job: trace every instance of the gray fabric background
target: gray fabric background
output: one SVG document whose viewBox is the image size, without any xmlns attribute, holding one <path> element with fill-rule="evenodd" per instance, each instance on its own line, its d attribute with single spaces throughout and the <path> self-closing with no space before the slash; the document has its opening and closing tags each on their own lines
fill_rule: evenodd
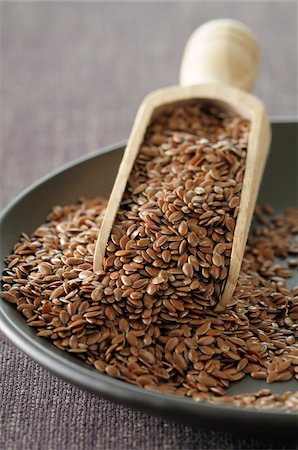
<svg viewBox="0 0 298 450">
<path fill-rule="evenodd" d="M 62 164 L 101 146 L 127 137 L 137 108 L 145 94 L 154 89 L 177 83 L 179 67 L 184 45 L 189 34 L 204 21 L 219 17 L 229 17 L 241 20 L 254 30 L 261 44 L 262 65 L 255 92 L 266 104 L 271 115 L 297 115 L 297 1 L 261 2 L 236 1 L 184 2 L 2 2 L 0 6 L 1 49 L 0 53 L 1 77 L 0 129 L 1 133 L 0 160 L 0 209 L 4 206 L 19 192 L 33 181 Z M 133 450 L 252 449 L 295 448 L 297 443 L 292 444 L 274 441 L 269 435 L 260 440 L 251 436 L 240 437 L 172 423 L 101 400 L 56 378 L 15 349 L 4 336 L 0 335 L 0 450 L 77 450 L 102 449 Z"/>
</svg>

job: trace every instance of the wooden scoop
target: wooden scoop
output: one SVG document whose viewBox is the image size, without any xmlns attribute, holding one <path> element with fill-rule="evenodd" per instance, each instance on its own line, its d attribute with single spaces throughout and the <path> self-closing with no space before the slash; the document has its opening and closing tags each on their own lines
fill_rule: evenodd
<svg viewBox="0 0 298 450">
<path fill-rule="evenodd" d="M 246 166 L 237 221 L 235 226 L 229 273 L 222 296 L 216 310 L 222 310 L 229 302 L 234 291 L 239 274 L 256 200 L 268 152 L 271 134 L 267 115 L 264 106 L 258 99 L 243 91 L 252 89 L 258 68 L 259 53 L 256 40 L 248 29 L 240 23 L 230 20 L 223 19 L 209 22 L 197 29 L 190 38 L 186 46 L 181 67 L 180 80 L 180 85 L 159 90 L 150 94 L 143 100 L 136 117 L 109 201 L 97 241 L 94 260 L 94 272 L 101 270 L 107 244 L 114 221 L 126 187 L 127 182 L 144 137 L 146 130 L 152 119 L 165 105 L 181 103 L 185 104 L 189 101 L 205 99 L 210 103 L 223 107 L 228 111 L 233 111 L 250 120 L 251 124 L 247 153 Z"/>
</svg>

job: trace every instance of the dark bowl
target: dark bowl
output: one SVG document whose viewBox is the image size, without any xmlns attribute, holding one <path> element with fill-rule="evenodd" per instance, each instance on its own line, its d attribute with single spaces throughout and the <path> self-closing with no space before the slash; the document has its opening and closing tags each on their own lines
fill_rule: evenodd
<svg viewBox="0 0 298 450">
<path fill-rule="evenodd" d="M 94 394 L 127 406 L 148 411 L 148 412 L 187 423 L 229 431 L 235 431 L 248 433 L 267 432 L 294 436 L 298 429 L 298 415 L 294 411 L 286 412 L 275 410 L 258 411 L 251 408 L 247 409 L 224 405 L 216 405 L 196 402 L 190 399 L 151 392 L 101 374 L 74 357 L 57 349 L 50 341 L 36 336 L 36 331 L 27 326 L 24 317 L 11 305 L 0 299 L 0 326 L 3 333 L 22 351 L 56 375 Z M 93 197 L 97 195 L 108 196 L 111 190 L 123 152 L 125 141 L 103 148 L 57 170 L 35 183 L 15 199 L 3 212 L 0 218 L 0 269 L 3 270 L 3 258 L 10 253 L 21 232 L 31 233 L 39 224 L 44 222 L 45 218 L 51 207 L 57 204 L 62 205 L 75 202 L 79 196 Z M 298 122 L 293 120 L 289 121 L 284 120 L 273 122 L 273 139 L 271 151 L 264 178 L 259 199 L 260 203 L 271 203 L 275 208 L 280 209 L 297 205 L 297 188 L 296 183 Z M 253 392 L 265 386 L 264 382 L 246 378 L 230 387 L 229 393 Z M 271 384 L 273 390 L 280 393 L 286 390 L 297 391 L 297 381 Z"/>
</svg>

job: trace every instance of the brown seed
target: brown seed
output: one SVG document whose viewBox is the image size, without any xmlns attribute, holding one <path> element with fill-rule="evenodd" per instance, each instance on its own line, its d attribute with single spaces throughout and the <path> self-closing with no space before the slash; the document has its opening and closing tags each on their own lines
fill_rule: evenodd
<svg viewBox="0 0 298 450">
<path fill-rule="evenodd" d="M 178 344 L 179 343 L 179 339 L 176 337 L 171 337 L 167 342 L 165 348 L 165 352 L 168 353 L 172 353 L 175 348 Z"/>
<path fill-rule="evenodd" d="M 187 223 L 186 221 L 181 221 L 183 222 L 180 222 L 178 229 L 178 233 L 182 236 L 186 236 L 187 232 L 188 232 L 188 228 Z"/>
<path fill-rule="evenodd" d="M 140 359 L 141 359 L 148 363 L 152 365 L 153 364 L 155 363 L 155 359 L 154 355 L 150 352 L 144 349 L 140 349 L 139 354 Z"/>
<path fill-rule="evenodd" d="M 174 223 L 180 221 L 183 217 L 183 213 L 179 211 L 177 211 L 170 214 L 170 216 L 168 218 L 169 221 Z"/>
<path fill-rule="evenodd" d="M 185 343 L 188 348 L 192 348 L 196 349 L 198 346 L 196 340 L 193 338 L 186 338 L 184 342 L 185 342 Z"/>
<path fill-rule="evenodd" d="M 76 320 L 69 324 L 68 327 L 69 329 L 76 328 L 84 324 L 86 322 L 82 319 L 77 319 L 79 320 Z"/>
<path fill-rule="evenodd" d="M 133 292 L 130 294 L 130 298 L 134 300 L 138 300 L 142 299 L 144 295 L 140 292 Z"/>
<path fill-rule="evenodd" d="M 43 262 L 38 265 L 38 270 L 45 276 L 52 274 L 52 266 L 50 264 Z"/>
<path fill-rule="evenodd" d="M 166 243 L 168 239 L 168 237 L 164 235 L 160 237 L 156 242 L 156 246 L 160 247 Z"/>
<path fill-rule="evenodd" d="M 129 296 L 135 291 L 131 288 L 129 288 L 125 289 L 122 293 L 122 297 L 124 297 L 124 298 Z"/>
<path fill-rule="evenodd" d="M 219 254 L 217 255 L 221 255 L 227 248 L 227 244 L 221 243 L 217 244 L 214 248 L 214 253 Z"/>
<path fill-rule="evenodd" d="M 217 382 L 214 378 L 210 376 L 204 371 L 200 372 L 200 373 L 198 377 L 199 381 L 202 385 L 203 385 L 207 387 L 217 387 Z"/>
<path fill-rule="evenodd" d="M 164 279 L 162 277 L 158 276 L 156 277 L 154 277 L 151 281 L 151 283 L 159 285 L 157 284 L 160 284 L 164 282 Z"/>
<path fill-rule="evenodd" d="M 230 232 L 233 232 L 235 228 L 235 220 L 231 217 L 227 217 L 225 220 L 227 227 Z"/>
<path fill-rule="evenodd" d="M 282 361 L 276 364 L 276 368 L 275 370 L 280 373 L 286 371 L 291 365 L 291 360 L 284 360 L 286 361 Z"/>
<path fill-rule="evenodd" d="M 152 337 L 148 334 L 146 334 L 143 339 L 143 344 L 146 346 L 150 346 L 152 343 Z"/>
<path fill-rule="evenodd" d="M 96 302 L 97 301 L 101 300 L 103 294 L 103 290 L 102 287 L 98 287 L 96 288 L 92 291 L 91 296 L 92 300 Z"/>
<path fill-rule="evenodd" d="M 92 268 L 96 240 L 106 202 L 101 199 L 81 199 L 79 204 L 53 208 L 47 222 L 29 236 L 23 234 L 6 261 L 2 289 L 27 319 L 29 327 L 37 327 L 38 335 L 50 338 L 58 348 L 75 354 L 101 372 L 152 390 L 245 407 L 295 409 L 297 401 L 292 391 L 279 394 L 263 389 L 252 394 L 227 395 L 225 391 L 232 383 L 243 378 L 246 374 L 272 382 L 298 379 L 298 352 L 295 346 L 295 327 L 298 317 L 298 288 L 289 289 L 285 281 L 297 264 L 285 261 L 281 264 L 276 264 L 276 258 L 296 257 L 298 249 L 294 239 L 298 221 L 297 211 L 293 209 L 274 217 L 270 208 L 256 208 L 256 224 L 251 232 L 234 296 L 224 313 L 215 313 L 214 308 L 221 294 L 228 276 L 234 229 L 237 217 L 244 173 L 249 124 L 248 120 L 212 107 L 212 113 L 197 102 L 187 105 L 167 106 L 167 111 L 156 115 L 140 148 L 106 250 L 104 269 L 95 275 Z"/>
<path fill-rule="evenodd" d="M 74 335 L 72 335 L 69 340 L 69 344 L 71 348 L 77 348 L 79 342 L 77 337 Z"/>
<path fill-rule="evenodd" d="M 79 273 L 79 278 L 82 280 L 88 279 L 88 278 L 93 276 L 93 272 L 89 270 L 84 270 Z"/>
<path fill-rule="evenodd" d="M 183 372 L 184 371 L 187 369 L 188 365 L 184 357 L 180 354 L 174 353 L 173 357 L 174 359 L 174 361 L 178 369 Z"/>
<path fill-rule="evenodd" d="M 107 306 L 105 309 L 105 316 L 106 316 L 108 320 L 113 321 L 116 319 L 116 314 L 114 308 L 110 306 Z"/>
<path fill-rule="evenodd" d="M 137 383 L 141 386 L 149 386 L 157 384 L 155 378 L 149 375 L 140 375 L 137 379 Z"/>
<path fill-rule="evenodd" d="M 164 250 L 162 253 L 162 259 L 167 263 L 169 263 L 171 259 L 171 252 L 168 250 Z"/>
<path fill-rule="evenodd" d="M 126 334 L 128 332 L 129 328 L 129 323 L 125 318 L 121 318 L 119 322 L 119 327 L 122 332 L 122 333 Z"/>
<path fill-rule="evenodd" d="M 147 294 L 151 295 L 152 296 L 157 292 L 157 288 L 156 284 L 150 283 L 149 283 L 146 290 Z"/>
<path fill-rule="evenodd" d="M 203 337 L 198 340 L 198 344 L 200 345 L 207 346 L 213 344 L 215 342 L 215 338 L 212 336 L 205 336 Z"/>
<path fill-rule="evenodd" d="M 118 368 L 113 365 L 107 365 L 104 370 L 105 370 L 105 371 L 109 376 L 114 377 L 119 377 L 119 372 Z"/>
<path fill-rule="evenodd" d="M 134 347 L 137 347 L 138 345 L 138 340 L 134 332 L 135 331 L 129 331 L 127 334 L 127 340 L 130 345 Z"/>
<path fill-rule="evenodd" d="M 237 207 L 239 204 L 240 200 L 238 196 L 234 196 L 236 197 L 232 197 L 232 198 L 229 202 L 229 208 L 233 209 Z"/>
<path fill-rule="evenodd" d="M 259 370 L 261 371 L 251 372 L 251 377 L 255 379 L 266 379 L 267 375 L 267 374 L 265 370 Z"/>
<path fill-rule="evenodd" d="M 53 333 L 53 331 L 51 330 L 42 330 L 38 332 L 37 335 L 37 336 L 44 337 L 48 337 L 52 335 Z"/>
<path fill-rule="evenodd" d="M 190 349 L 188 353 L 188 357 L 191 363 L 192 362 L 193 364 L 197 363 L 198 359 L 198 354 L 194 349 Z"/>
<path fill-rule="evenodd" d="M 16 303 L 17 299 L 16 296 L 9 292 L 3 291 L 0 292 L 0 297 L 7 301 L 7 302 L 12 303 Z"/>
<path fill-rule="evenodd" d="M 185 309 L 185 307 L 183 301 L 177 299 L 173 299 L 172 301 L 171 299 L 171 304 L 173 305 L 176 310 L 180 311 L 184 311 Z"/>
<path fill-rule="evenodd" d="M 100 333 L 98 332 L 94 332 L 96 333 L 93 333 L 89 335 L 88 334 L 87 341 L 87 345 L 90 346 L 95 345 L 93 344 L 97 343 L 100 338 Z"/>
<path fill-rule="evenodd" d="M 46 301 L 43 305 L 41 310 L 42 314 L 47 314 L 51 312 L 52 306 L 50 302 L 48 301 Z"/>
<path fill-rule="evenodd" d="M 106 369 L 107 365 L 104 361 L 100 360 L 98 360 L 94 362 L 94 365 L 96 369 L 102 373 L 104 373 L 105 369 Z"/>
<path fill-rule="evenodd" d="M 212 257 L 212 262 L 215 266 L 219 267 L 223 266 L 224 262 L 224 258 L 220 255 L 219 255 L 216 253 L 214 253 Z"/>
<path fill-rule="evenodd" d="M 193 255 L 191 255 L 188 257 L 188 261 L 194 268 L 194 269 L 198 271 L 200 266 L 200 265 L 199 261 L 197 257 Z"/>
<path fill-rule="evenodd" d="M 132 285 L 132 281 L 131 280 L 128 276 L 124 275 L 122 275 L 121 278 L 122 283 L 126 286 L 128 286 L 128 287 Z"/>
<path fill-rule="evenodd" d="M 249 361 L 245 358 L 242 358 L 239 362 L 237 366 L 237 370 L 240 371 L 241 371 L 247 366 L 248 362 Z"/>
<path fill-rule="evenodd" d="M 74 265 L 78 265 L 83 263 L 84 261 L 84 259 L 83 258 L 75 257 L 70 257 L 66 259 L 66 263 L 69 265 L 73 266 Z"/>
<path fill-rule="evenodd" d="M 198 336 L 207 334 L 208 330 L 209 331 L 211 324 L 211 322 L 206 322 L 196 329 L 196 335 L 198 335 Z"/>
<path fill-rule="evenodd" d="M 193 247 L 196 247 L 197 246 L 199 242 L 199 238 L 198 237 L 194 232 L 190 232 L 188 235 L 187 239 L 189 244 Z"/>
<path fill-rule="evenodd" d="M 122 297 L 122 293 L 123 293 L 122 289 L 118 288 L 116 288 L 113 292 L 114 296 L 116 301 L 120 301 Z"/>
<path fill-rule="evenodd" d="M 283 372 L 278 374 L 277 378 L 276 376 L 276 381 L 288 381 L 292 379 L 292 373 L 289 371 L 285 371 Z"/>
<path fill-rule="evenodd" d="M 184 263 L 186 264 L 183 264 L 182 270 L 185 276 L 189 278 L 193 278 L 193 276 L 194 274 L 192 265 L 188 263 Z"/>
<path fill-rule="evenodd" d="M 139 239 L 137 242 L 137 246 L 140 247 L 147 248 L 150 243 L 150 239 L 146 238 L 142 238 L 144 239 Z"/>
<path fill-rule="evenodd" d="M 52 300 L 56 298 L 59 298 L 63 293 L 64 295 L 64 287 L 62 286 L 60 286 L 58 287 L 52 291 L 52 292 L 50 296 L 50 300 Z"/>
</svg>

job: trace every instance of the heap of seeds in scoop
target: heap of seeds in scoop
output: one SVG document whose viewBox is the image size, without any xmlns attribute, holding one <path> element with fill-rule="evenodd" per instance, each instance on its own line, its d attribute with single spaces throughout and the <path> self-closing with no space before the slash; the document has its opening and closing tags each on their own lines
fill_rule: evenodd
<svg viewBox="0 0 298 450">
<path fill-rule="evenodd" d="M 195 106 L 170 110 L 156 120 L 149 129 L 129 182 L 107 249 L 105 272 L 95 275 L 92 271 L 95 242 L 106 203 L 103 199 L 83 200 L 77 205 L 54 208 L 47 221 L 30 236 L 23 235 L 6 261 L 8 266 L 3 277 L 2 297 L 14 304 L 26 317 L 29 325 L 38 329 L 38 335 L 49 337 L 58 348 L 75 354 L 101 372 L 151 390 L 216 402 L 225 402 L 243 406 L 287 408 L 298 409 L 298 391 L 277 395 L 266 388 L 254 394 L 226 395 L 226 390 L 232 382 L 242 379 L 246 374 L 269 382 L 298 379 L 298 288 L 288 289 L 285 278 L 290 277 L 298 264 L 298 248 L 295 234 L 298 230 L 298 210 L 289 210 L 283 215 L 274 217 L 268 207 L 256 211 L 258 223 L 248 242 L 236 291 L 230 306 L 223 313 L 215 313 L 213 306 L 221 292 L 228 268 L 232 237 L 243 174 L 248 125 L 243 119 L 216 111 L 206 111 Z M 275 257 L 287 259 L 282 265 L 275 262 Z"/>
<path fill-rule="evenodd" d="M 127 299 L 127 308 L 132 320 L 142 317 L 143 325 L 149 325 L 157 320 L 156 315 L 171 322 L 195 324 L 198 312 L 217 303 L 223 289 L 228 273 L 233 235 L 244 174 L 249 122 L 236 116 L 214 110 L 205 110 L 197 105 L 190 107 L 170 108 L 157 118 L 148 129 L 133 169 L 108 243 L 104 268 L 108 273 L 103 285 L 111 278 L 116 281 L 111 287 L 116 289 L 112 294 L 118 302 L 123 297 Z"/>
</svg>

